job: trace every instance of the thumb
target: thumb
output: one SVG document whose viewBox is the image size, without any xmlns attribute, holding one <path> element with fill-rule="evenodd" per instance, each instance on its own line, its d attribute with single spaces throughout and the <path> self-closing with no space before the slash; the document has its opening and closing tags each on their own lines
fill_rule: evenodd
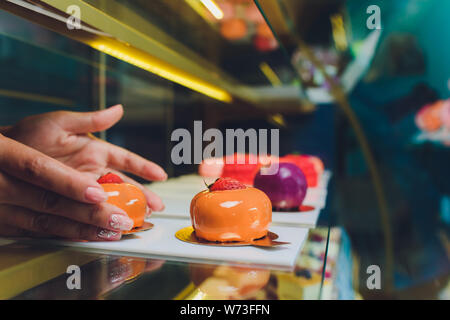
<svg viewBox="0 0 450 320">
<path fill-rule="evenodd" d="M 123 115 L 123 107 L 119 104 L 100 111 L 88 112 L 64 112 L 59 114 L 59 119 L 57 120 L 63 129 L 73 133 L 80 134 L 102 131 L 111 127 L 121 119 Z"/>
</svg>

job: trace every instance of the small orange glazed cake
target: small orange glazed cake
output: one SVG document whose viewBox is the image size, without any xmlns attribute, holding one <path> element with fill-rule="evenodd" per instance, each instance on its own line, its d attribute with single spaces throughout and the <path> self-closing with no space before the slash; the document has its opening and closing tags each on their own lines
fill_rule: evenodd
<svg viewBox="0 0 450 320">
<path fill-rule="evenodd" d="M 97 180 L 101 185 L 106 193 L 108 194 L 108 198 L 107 202 L 125 211 L 128 215 L 128 217 L 134 221 L 133 228 L 141 227 L 143 225 L 147 209 L 147 202 L 144 194 L 137 186 L 123 182 L 123 180 L 118 176 L 112 173 L 108 173 Z"/>
<path fill-rule="evenodd" d="M 195 195 L 191 202 L 190 209 L 191 221 L 197 237 L 210 241 L 219 242 L 241 241 L 246 242 L 261 238 L 267 235 L 268 229 L 272 219 L 272 209 L 271 202 L 267 195 L 262 191 L 252 187 L 248 187 L 234 179 L 228 178 L 219 178 L 205 190 Z"/>
</svg>

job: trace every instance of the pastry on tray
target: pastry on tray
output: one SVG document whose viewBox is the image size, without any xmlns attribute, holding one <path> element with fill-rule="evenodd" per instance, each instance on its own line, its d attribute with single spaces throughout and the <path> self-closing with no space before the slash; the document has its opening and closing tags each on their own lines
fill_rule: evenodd
<svg viewBox="0 0 450 320">
<path fill-rule="evenodd" d="M 270 164 L 271 161 L 278 160 L 278 157 L 270 156 L 268 155 L 264 156 L 252 154 L 235 153 L 233 154 L 218 158 L 208 158 L 203 160 L 199 167 L 198 171 L 200 176 L 210 178 L 227 177 L 235 179 L 247 185 L 252 185 L 254 177 L 261 167 Z"/>
<path fill-rule="evenodd" d="M 307 187 L 307 183 L 306 178 L 302 171 L 294 163 L 281 162 L 276 173 L 271 175 L 265 174 L 260 170 L 255 177 L 254 182 L 254 187 L 263 191 L 270 199 L 274 210 L 281 211 L 298 211 L 300 208 L 306 195 Z"/>
<path fill-rule="evenodd" d="M 228 178 L 219 178 L 205 190 L 195 195 L 191 202 L 190 209 L 190 214 L 193 228 L 197 237 L 212 242 L 231 242 L 235 241 L 244 242 L 248 242 L 265 237 L 268 233 L 268 229 L 272 219 L 272 210 L 271 201 L 264 192 L 253 187 L 249 187 L 234 179 Z"/>
<path fill-rule="evenodd" d="M 108 173 L 97 180 L 101 185 L 106 193 L 108 194 L 108 198 L 107 202 L 125 211 L 134 222 L 133 229 L 138 228 L 143 226 L 145 217 L 147 210 L 147 202 L 144 193 L 136 186 L 128 183 L 124 183 L 120 177 L 112 173 Z"/>
<path fill-rule="evenodd" d="M 301 169 L 305 176 L 309 187 L 317 187 L 320 178 L 324 170 L 324 165 L 320 158 L 309 155 L 305 155 L 289 154 L 280 158 L 280 162 L 286 162 L 294 164 Z"/>
<path fill-rule="evenodd" d="M 237 180 L 244 184 L 248 185 L 252 185 L 254 177 L 258 171 L 260 167 L 258 156 L 253 154 L 239 154 L 235 154 L 230 156 L 226 156 L 222 174 L 222 177 L 229 177 Z"/>
</svg>

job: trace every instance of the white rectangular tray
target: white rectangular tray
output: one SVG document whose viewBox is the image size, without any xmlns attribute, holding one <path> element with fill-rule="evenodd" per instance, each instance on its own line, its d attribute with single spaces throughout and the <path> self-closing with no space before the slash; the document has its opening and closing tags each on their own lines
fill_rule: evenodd
<svg viewBox="0 0 450 320">
<path fill-rule="evenodd" d="M 155 225 L 153 229 L 125 237 L 119 241 L 107 242 L 78 242 L 47 240 L 39 240 L 47 243 L 78 248 L 78 249 L 100 253 L 162 258 L 168 260 L 191 262 L 214 263 L 226 262 L 232 264 L 248 264 L 263 267 L 268 267 L 282 269 L 290 269 L 294 267 L 296 258 L 308 234 L 308 229 L 276 226 L 272 226 L 269 230 L 279 235 L 279 241 L 291 242 L 289 244 L 271 248 L 259 248 L 250 246 L 234 247 L 223 247 L 191 244 L 178 240 L 174 234 L 179 230 L 190 225 L 189 221 L 182 219 L 151 218 L 150 221 Z M 33 240 L 35 244 L 38 240 Z"/>
<path fill-rule="evenodd" d="M 189 209 L 191 200 L 195 194 L 205 189 L 205 184 L 202 177 L 195 175 L 187 175 L 178 178 L 174 178 L 162 183 L 148 185 L 149 188 L 161 197 L 165 205 L 165 210 L 161 212 L 154 212 L 153 217 L 166 217 L 190 219 Z M 322 178 L 317 188 L 309 188 L 306 197 L 304 201 L 304 205 L 312 206 L 316 209 L 308 212 L 273 212 L 272 219 L 273 225 L 285 225 L 312 228 L 316 226 L 321 209 L 325 208 L 328 182 L 331 176 L 331 172 L 327 171 L 322 176 Z M 211 183 L 215 179 L 210 179 L 205 183 Z"/>
</svg>

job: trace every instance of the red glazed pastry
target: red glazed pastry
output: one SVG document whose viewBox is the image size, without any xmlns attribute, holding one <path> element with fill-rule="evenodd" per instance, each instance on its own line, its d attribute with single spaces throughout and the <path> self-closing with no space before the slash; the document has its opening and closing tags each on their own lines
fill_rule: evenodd
<svg viewBox="0 0 450 320">
<path fill-rule="evenodd" d="M 197 237 L 210 241 L 220 242 L 239 241 L 249 242 L 255 239 L 261 238 L 267 235 L 272 216 L 272 208 L 270 200 L 265 193 L 257 189 L 246 186 L 231 178 L 220 178 L 207 189 L 197 194 L 191 201 L 190 210 L 192 224 Z"/>
<path fill-rule="evenodd" d="M 97 180 L 102 186 L 104 190 L 108 195 L 108 199 L 107 202 L 125 211 L 134 222 L 133 228 L 140 227 L 143 225 L 147 208 L 146 199 L 144 194 L 137 186 L 123 182 L 121 178 L 114 174 L 108 173 Z"/>
<path fill-rule="evenodd" d="M 259 170 L 260 166 L 258 159 L 258 156 L 251 154 L 235 154 L 224 158 L 225 162 L 222 173 L 222 177 L 230 177 L 248 185 L 252 185 L 254 177 Z M 241 156 L 245 163 L 237 163 Z"/>
<path fill-rule="evenodd" d="M 285 162 L 294 164 L 301 169 L 305 176 L 307 181 L 308 187 L 314 187 L 318 186 L 319 174 L 316 169 L 316 165 L 311 160 L 310 156 L 304 155 L 298 155 L 290 154 L 280 158 L 280 162 Z"/>
<path fill-rule="evenodd" d="M 319 178 L 323 174 L 324 170 L 324 165 L 321 159 L 318 157 L 310 155 L 308 155 L 306 156 L 310 158 L 309 159 L 313 164 L 317 173 Z"/>
<path fill-rule="evenodd" d="M 237 180 L 249 186 L 253 185 L 253 181 L 256 174 L 262 166 L 270 165 L 271 161 L 278 161 L 278 158 L 273 156 L 260 156 L 252 154 L 241 154 L 235 153 L 235 154 L 224 157 L 224 164 L 222 172 L 221 177 L 229 177 Z M 237 163 L 240 159 L 242 163 Z"/>
</svg>

